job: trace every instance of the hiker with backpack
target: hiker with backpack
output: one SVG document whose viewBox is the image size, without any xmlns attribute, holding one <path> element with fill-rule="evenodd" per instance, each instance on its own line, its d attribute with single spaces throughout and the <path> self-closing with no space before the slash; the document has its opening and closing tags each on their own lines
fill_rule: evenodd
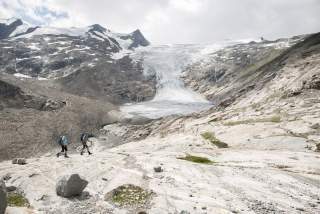
<svg viewBox="0 0 320 214">
<path fill-rule="evenodd" d="M 65 158 L 69 158 L 69 156 L 67 154 L 68 149 L 67 147 L 69 143 L 69 142 L 66 136 L 64 135 L 63 135 L 59 137 L 58 144 L 60 145 L 62 150 L 60 151 L 62 152 L 59 152 L 55 155 L 58 157 L 62 154 L 64 154 Z"/>
<path fill-rule="evenodd" d="M 86 149 L 89 155 L 93 155 L 92 154 L 89 150 L 88 144 L 87 144 L 90 137 L 94 137 L 92 136 L 94 135 L 86 133 L 82 133 L 80 137 L 80 141 L 81 141 L 83 147 L 82 148 L 80 154 L 83 155 L 85 150 Z"/>
</svg>

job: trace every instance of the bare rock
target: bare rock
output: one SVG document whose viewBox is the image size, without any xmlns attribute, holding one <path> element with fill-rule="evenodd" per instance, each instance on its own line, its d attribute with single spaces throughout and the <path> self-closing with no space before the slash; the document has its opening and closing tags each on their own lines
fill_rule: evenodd
<svg viewBox="0 0 320 214">
<path fill-rule="evenodd" d="M 88 181 L 87 181 L 79 176 L 78 174 L 74 174 L 70 175 L 67 175 L 60 178 L 56 185 L 56 191 L 57 195 L 67 198 L 73 197 L 81 195 L 83 191 L 86 187 L 88 185 Z"/>
<path fill-rule="evenodd" d="M 306 81 L 303 82 L 303 88 L 306 89 L 315 89 L 320 90 L 320 75 L 316 74 L 312 76 L 310 80 Z"/>
</svg>

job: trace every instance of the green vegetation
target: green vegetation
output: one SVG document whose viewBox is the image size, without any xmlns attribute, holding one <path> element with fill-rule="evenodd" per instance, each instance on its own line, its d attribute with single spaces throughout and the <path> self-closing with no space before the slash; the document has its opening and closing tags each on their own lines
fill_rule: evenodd
<svg viewBox="0 0 320 214">
<path fill-rule="evenodd" d="M 281 122 L 281 117 L 277 115 L 278 116 L 273 116 L 268 118 L 264 118 L 250 119 L 245 120 L 233 121 L 225 122 L 224 125 L 229 126 L 233 126 L 243 124 L 259 123 L 268 122 L 277 123 Z"/>
<path fill-rule="evenodd" d="M 27 199 L 21 194 L 15 192 L 13 193 L 8 193 L 7 199 L 8 205 L 8 206 L 19 207 L 28 207 L 29 205 L 29 203 Z"/>
<path fill-rule="evenodd" d="M 210 164 L 214 163 L 214 162 L 208 159 L 208 158 L 196 156 L 190 155 L 188 154 L 184 157 L 180 157 L 176 159 L 179 159 L 184 160 L 197 163 L 206 164 Z"/>
<path fill-rule="evenodd" d="M 152 192 L 149 192 L 141 188 L 141 187 L 130 184 L 126 184 L 128 185 L 123 185 L 116 188 L 106 195 L 106 200 L 110 200 L 115 204 L 121 207 L 130 206 L 137 206 L 146 204 L 152 195 Z"/>
<path fill-rule="evenodd" d="M 200 135 L 205 139 L 208 140 L 213 144 L 217 146 L 219 148 L 228 148 L 228 144 L 225 143 L 221 141 L 217 138 L 216 137 L 214 134 L 215 133 L 209 132 L 205 132 Z"/>
</svg>

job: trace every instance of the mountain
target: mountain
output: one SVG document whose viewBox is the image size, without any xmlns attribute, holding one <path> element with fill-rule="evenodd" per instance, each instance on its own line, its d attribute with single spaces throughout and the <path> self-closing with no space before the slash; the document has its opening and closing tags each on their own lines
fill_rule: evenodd
<svg viewBox="0 0 320 214">
<path fill-rule="evenodd" d="M 60 87 L 70 92 L 78 95 L 110 101 L 116 103 L 121 103 L 140 100 L 147 100 L 152 98 L 155 92 L 155 78 L 150 76 L 146 78 L 142 73 L 142 69 L 140 64 L 127 57 L 125 53 L 131 51 L 135 48 L 142 46 L 146 46 L 150 44 L 144 37 L 141 32 L 137 30 L 129 34 L 122 34 L 113 32 L 97 24 L 82 28 L 60 28 L 31 26 L 18 19 L 10 19 L 0 25 L 1 38 L 0 43 L 0 72 L 15 75 L 19 77 L 30 78 L 55 81 Z M 68 76 L 72 74 L 72 82 Z"/>
<path fill-rule="evenodd" d="M 17 38 L 22 38 L 31 37 L 35 35 L 62 35 L 77 36 L 94 38 L 103 41 L 108 44 L 109 47 L 113 48 L 117 48 L 118 50 L 125 49 L 132 49 L 141 46 L 148 46 L 150 43 L 145 38 L 142 33 L 138 29 L 133 32 L 129 34 L 122 34 L 113 32 L 105 28 L 98 24 L 95 24 L 87 27 L 81 28 L 61 28 L 49 27 L 33 26 L 29 24 L 24 22 L 20 19 L 10 18 L 12 19 L 0 19 L 0 39 Z"/>
<path fill-rule="evenodd" d="M 13 115 L 9 124 L 4 124 L 0 130 L 6 130 L 0 139 L 9 139 L 10 143 L 0 140 L 0 146 L 8 145 L 0 150 L 0 157 L 10 148 L 14 148 L 27 158 L 26 165 L 12 164 L 12 161 L 3 161 L 0 165 L 0 175 L 11 189 L 18 188 L 14 194 L 27 199 L 30 205 L 26 208 L 8 208 L 8 211 L 28 213 L 68 213 L 72 214 L 85 213 L 252 213 L 262 214 L 279 213 L 307 214 L 320 213 L 319 183 L 320 177 L 320 33 L 300 37 L 269 42 L 256 42 L 236 44 L 213 51 L 189 65 L 184 74 L 184 81 L 217 103 L 211 109 L 183 116 L 173 115 L 139 124 L 131 124 L 126 121 L 105 125 L 93 140 L 92 156 L 69 153 L 70 159 L 62 159 L 55 156 L 56 151 L 45 142 L 34 148 L 29 141 L 34 139 L 38 142 L 37 136 L 56 123 L 51 121 L 61 117 L 59 113 L 67 108 L 86 108 L 88 112 L 95 114 L 96 109 L 89 105 L 93 100 L 83 103 L 77 103 L 84 97 L 75 97 L 68 99 L 65 106 L 52 112 L 45 110 L 46 118 L 50 122 L 49 126 L 39 130 L 35 126 L 25 134 L 37 132 L 33 138 L 15 143 L 17 139 L 24 138 L 19 133 L 22 129 L 27 129 L 29 124 L 21 122 L 21 118 L 29 118 L 29 123 L 37 124 L 30 110 Z M 62 176 L 73 174 L 78 173 L 89 183 L 81 196 L 67 200 L 57 195 L 56 186 Z M 19 96 L 32 90 L 35 97 L 39 91 L 35 89 L 46 81 L 29 80 L 21 80 L 21 90 L 14 87 L 15 77 L 7 74 L 6 83 L 3 88 L 7 88 L 13 93 L 8 93 L 4 89 L 4 97 Z M 47 154 L 36 158 L 30 157 L 33 150 L 40 148 L 46 146 Z M 48 97 L 57 92 L 47 84 L 44 91 Z M 70 112 L 63 112 L 62 117 L 69 119 Z M 0 113 L 17 110 L 12 108 L 5 108 Z M 80 144 L 70 144 L 73 151 Z M 158 65 L 166 64 L 157 58 Z M 8 137 L 8 132 L 18 134 L 19 138 L 12 134 Z M 57 123 L 57 127 L 63 126 L 65 123 Z M 23 154 L 24 148 L 29 152 Z M 83 121 L 91 121 L 84 117 Z"/>
<path fill-rule="evenodd" d="M 139 48 L 150 45 L 139 30 L 126 34 L 116 33 L 98 24 L 82 28 L 60 28 L 32 26 L 20 19 L 0 20 L 0 170 L 0 176 L 7 186 L 10 203 L 17 203 L 13 198 L 28 202 L 28 207 L 8 207 L 8 213 L 138 213 L 296 213 L 320 213 L 319 183 L 320 178 L 320 33 L 268 41 L 231 41 L 206 45 L 168 45 Z M 56 186 L 62 176 L 77 173 L 89 182 L 82 196 L 67 200 L 57 195 Z M 68 159 L 57 158 L 56 154 L 60 148 L 56 141 L 60 135 L 66 135 L 70 141 Z M 79 135 L 84 132 L 94 133 L 89 145 L 93 155 L 81 155 L 77 152 L 82 146 Z M 24 165 L 14 164 L 13 158 L 27 158 Z M 69 181 L 67 185 L 72 189 L 77 182 Z M 130 114 L 123 109 L 130 109 Z"/>
<path fill-rule="evenodd" d="M 269 64 L 274 62 L 279 57 L 292 47 L 303 42 L 310 35 L 303 35 L 290 38 L 268 41 L 266 40 L 258 42 L 241 43 L 228 46 L 213 53 L 209 54 L 205 57 L 189 65 L 183 72 L 183 78 L 186 85 L 202 94 L 216 105 L 221 105 L 225 107 L 233 102 L 239 97 L 245 94 L 249 91 L 256 88 L 261 88 L 275 76 L 275 70 L 279 70 L 282 66 L 280 65 L 272 69 L 266 70 Z"/>
<path fill-rule="evenodd" d="M 150 45 L 139 30 L 129 34 L 122 34 L 113 32 L 97 24 L 82 28 L 60 28 L 32 26 L 19 19 L 9 19 L 0 21 L 0 132 L 0 159 L 6 159 L 18 156 L 26 156 L 42 154 L 54 148 L 57 137 L 63 133 L 67 134 L 72 142 L 77 142 L 79 134 L 84 131 L 96 132 L 105 124 L 111 123 L 116 121 L 117 116 L 112 116 L 108 113 L 112 111 L 118 112 L 118 105 L 123 103 L 147 100 L 154 96 L 156 84 L 155 76 L 145 76 L 140 62 L 133 60 L 126 55 L 138 47 Z"/>
</svg>

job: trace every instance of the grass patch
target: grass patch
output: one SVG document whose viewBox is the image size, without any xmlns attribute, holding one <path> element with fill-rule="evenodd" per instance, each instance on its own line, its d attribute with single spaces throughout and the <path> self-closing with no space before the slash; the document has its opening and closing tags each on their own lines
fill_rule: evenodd
<svg viewBox="0 0 320 214">
<path fill-rule="evenodd" d="M 134 206 L 139 206 L 147 204 L 153 193 L 143 189 L 141 187 L 130 184 L 126 184 L 118 187 L 105 195 L 105 200 L 109 200 L 113 202 L 115 204 L 121 207 Z"/>
<path fill-rule="evenodd" d="M 228 148 L 228 144 L 227 144 L 223 142 L 217 138 L 216 137 L 214 134 L 215 133 L 209 132 L 205 132 L 200 135 L 205 139 L 208 140 L 213 144 L 217 146 L 219 148 Z"/>
<path fill-rule="evenodd" d="M 176 159 L 184 160 L 196 163 L 206 164 L 210 164 L 214 163 L 214 162 L 208 159 L 208 158 L 196 156 L 190 155 L 188 154 L 184 157 L 179 157 Z"/>
<path fill-rule="evenodd" d="M 8 206 L 17 207 L 29 207 L 30 204 L 29 203 L 27 199 L 21 194 L 15 192 L 13 193 L 8 193 L 7 198 L 7 200 Z"/>
<path fill-rule="evenodd" d="M 271 116 L 273 117 L 266 118 L 250 119 L 246 120 L 232 121 L 227 122 L 223 123 L 226 126 L 232 126 L 244 124 L 260 123 L 267 122 L 277 123 L 281 122 L 281 117 L 279 116 Z"/>
</svg>

